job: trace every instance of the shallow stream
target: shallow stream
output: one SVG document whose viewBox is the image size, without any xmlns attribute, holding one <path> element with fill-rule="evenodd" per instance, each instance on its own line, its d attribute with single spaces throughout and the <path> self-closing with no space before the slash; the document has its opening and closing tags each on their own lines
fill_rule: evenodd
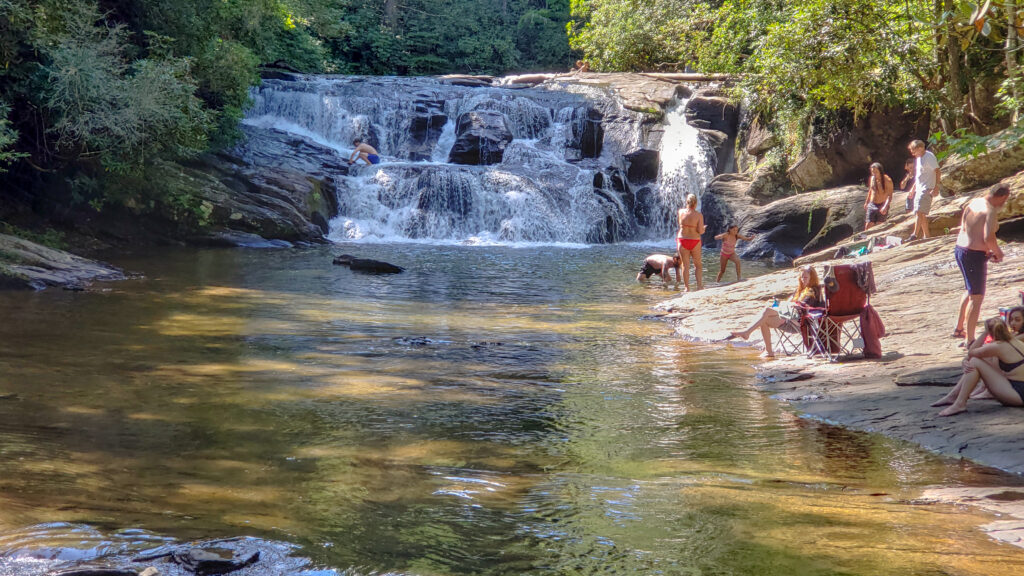
<svg viewBox="0 0 1024 576">
<path fill-rule="evenodd" d="M 904 443 L 806 421 L 753 387 L 756 351 L 682 342 L 664 322 L 642 317 L 674 292 L 632 281 L 649 246 L 539 247 L 527 248 L 393 244 L 286 250 L 164 250 L 113 261 L 144 276 L 79 292 L 0 292 L 0 574 L 35 574 L 71 561 L 143 550 L 164 542 L 248 535 L 295 546 L 293 555 L 310 560 L 305 573 L 505 574 L 988 574 L 1024 574 L 1024 550 L 992 541 L 976 528 L 994 518 L 978 511 L 917 501 L 924 487 L 1022 484 L 1002 474 L 931 455 Z M 398 276 L 362 275 L 329 262 L 341 250 L 401 264 L 410 270 Z"/>
</svg>

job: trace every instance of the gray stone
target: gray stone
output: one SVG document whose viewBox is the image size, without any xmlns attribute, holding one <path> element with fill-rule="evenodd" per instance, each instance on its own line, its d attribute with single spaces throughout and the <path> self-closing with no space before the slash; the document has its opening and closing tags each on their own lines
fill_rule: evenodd
<svg viewBox="0 0 1024 576">
<path fill-rule="evenodd" d="M 110 265 L 94 261 L 60 250 L 52 249 L 18 237 L 0 234 L 0 289 L 31 289 L 40 290 L 50 287 L 59 287 L 80 289 L 92 281 L 120 280 L 125 278 L 122 271 Z"/>
<path fill-rule="evenodd" d="M 993 184 L 1024 169 L 1024 140 L 1000 138 L 1000 134 L 994 137 L 1000 142 L 989 151 L 976 157 L 952 155 L 942 162 L 942 172 L 941 185 L 944 190 L 956 194 L 960 194 L 984 186 Z M 1006 135 L 1012 134 L 1004 131 Z"/>
<path fill-rule="evenodd" d="M 470 165 L 487 165 L 500 163 L 503 157 L 505 148 L 513 139 L 513 134 L 509 129 L 504 115 L 497 112 L 481 110 L 466 112 L 459 116 L 456 126 L 456 141 L 449 155 L 449 162 Z"/>
</svg>

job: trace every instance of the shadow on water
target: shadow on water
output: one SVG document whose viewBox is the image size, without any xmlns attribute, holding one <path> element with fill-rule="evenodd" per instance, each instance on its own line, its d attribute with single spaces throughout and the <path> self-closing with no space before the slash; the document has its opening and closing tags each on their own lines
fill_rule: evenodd
<svg viewBox="0 0 1024 576">
<path fill-rule="evenodd" d="M 1024 567 L 1021 550 L 989 541 L 974 528 L 988 519 L 979 513 L 911 503 L 924 487 L 939 484 L 1014 484 L 1014 480 L 929 455 L 904 444 L 800 420 L 752 387 L 748 352 L 678 341 L 664 324 L 639 319 L 671 291 L 632 282 L 645 247 L 614 246 L 585 249 L 393 246 L 356 246 L 362 256 L 392 261 L 411 270 L 399 276 L 362 275 L 331 265 L 328 249 L 261 251 L 168 251 L 118 263 L 147 275 L 142 279 L 95 287 L 89 292 L 0 293 L 0 549 L 13 574 L 32 574 L 26 559 L 48 557 L 51 564 L 105 556 L 118 558 L 161 543 L 249 535 L 280 543 L 280 573 L 311 568 L 284 558 L 309 558 L 313 565 L 363 573 L 393 571 L 415 574 L 841 574 L 914 573 L 1012 574 Z"/>
</svg>

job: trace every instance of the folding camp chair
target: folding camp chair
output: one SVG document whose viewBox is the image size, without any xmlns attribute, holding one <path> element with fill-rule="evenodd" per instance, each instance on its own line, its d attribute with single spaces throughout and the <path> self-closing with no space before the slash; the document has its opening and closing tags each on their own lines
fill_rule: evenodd
<svg viewBox="0 0 1024 576">
<path fill-rule="evenodd" d="M 836 362 L 841 355 L 851 356 L 857 348 L 863 352 L 864 344 L 860 321 L 861 314 L 869 302 L 869 295 L 857 284 L 856 273 L 851 265 L 837 265 L 832 267 L 830 272 L 826 272 L 826 288 L 824 292 L 825 305 L 823 309 L 814 309 L 805 316 L 811 341 L 812 354 L 819 354 L 827 358 L 831 362 Z M 870 261 L 859 265 L 870 267 Z"/>
<path fill-rule="evenodd" d="M 805 311 L 797 325 L 787 323 L 772 330 L 776 353 L 786 355 L 806 354 L 809 358 L 815 353 L 814 339 L 810 336 L 813 328 L 808 322 L 807 316 L 814 308 L 802 307 Z"/>
</svg>

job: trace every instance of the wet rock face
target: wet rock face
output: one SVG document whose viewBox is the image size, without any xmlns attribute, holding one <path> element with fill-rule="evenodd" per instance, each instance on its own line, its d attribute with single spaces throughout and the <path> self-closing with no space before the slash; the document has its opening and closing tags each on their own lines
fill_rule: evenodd
<svg viewBox="0 0 1024 576">
<path fill-rule="evenodd" d="M 415 161 L 430 160 L 434 149 L 440 137 L 447 120 L 442 102 L 425 100 L 416 102 L 414 108 L 415 112 L 410 121 L 408 148 L 408 158 Z"/>
<path fill-rule="evenodd" d="M 636 184 L 651 182 L 657 179 L 660 165 L 660 153 L 656 150 L 641 149 L 624 156 L 627 163 L 627 177 L 630 182 Z"/>
<path fill-rule="evenodd" d="M 513 135 L 507 125 L 504 115 L 497 112 L 480 110 L 463 113 L 458 119 L 456 126 L 456 141 L 449 155 L 449 162 L 470 165 L 488 165 L 500 163 L 503 157 L 506 146 L 513 140 Z"/>
<path fill-rule="evenodd" d="M 735 146 L 739 125 L 739 107 L 714 90 L 704 90 L 696 93 L 687 103 L 684 112 L 689 124 L 702 130 L 715 151 L 717 159 L 716 173 L 721 174 L 735 171 Z"/>
</svg>

